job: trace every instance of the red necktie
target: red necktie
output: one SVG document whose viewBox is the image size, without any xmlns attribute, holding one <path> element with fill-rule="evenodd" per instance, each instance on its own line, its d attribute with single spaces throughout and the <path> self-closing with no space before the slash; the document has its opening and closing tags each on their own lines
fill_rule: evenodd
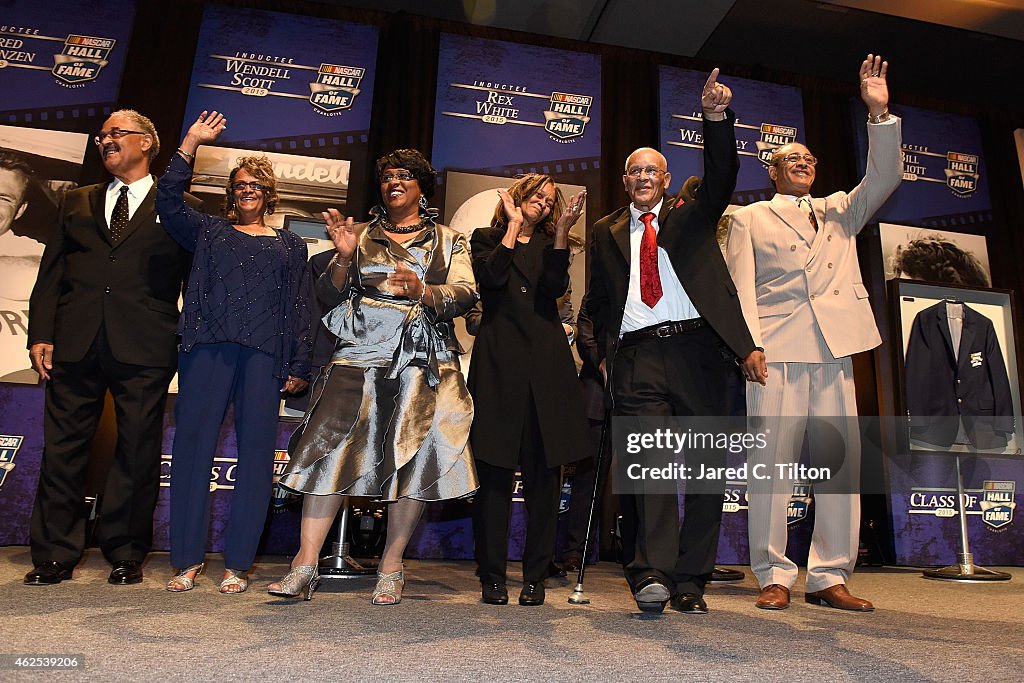
<svg viewBox="0 0 1024 683">
<path fill-rule="evenodd" d="M 663 294 L 658 265 L 657 233 L 652 223 L 655 217 L 655 213 L 647 212 L 639 216 L 645 227 L 640 248 L 640 285 L 641 299 L 648 307 L 653 308 L 661 298 Z"/>
</svg>

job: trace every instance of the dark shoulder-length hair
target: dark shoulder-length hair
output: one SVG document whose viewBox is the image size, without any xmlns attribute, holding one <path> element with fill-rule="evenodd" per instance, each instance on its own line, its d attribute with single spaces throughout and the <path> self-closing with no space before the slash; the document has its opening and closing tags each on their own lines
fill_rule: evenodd
<svg viewBox="0 0 1024 683">
<path fill-rule="evenodd" d="M 415 149 L 397 149 L 378 158 L 375 165 L 377 179 L 379 183 L 386 168 L 404 169 L 412 173 L 418 183 L 421 194 L 429 200 L 434 195 L 436 176 L 436 171 L 422 153 Z"/>
<path fill-rule="evenodd" d="M 520 206 L 528 198 L 546 184 L 551 183 L 555 190 L 555 201 L 549 214 L 536 228 L 551 236 L 564 208 L 564 198 L 560 190 L 552 177 L 546 174 L 531 173 L 518 178 L 507 190 L 516 206 Z M 499 200 L 491 222 L 491 227 L 506 226 L 506 218 L 503 206 L 503 202 Z"/>
<path fill-rule="evenodd" d="M 238 159 L 236 167 L 230 172 L 226 187 L 223 213 L 228 220 L 233 222 L 239 220 L 239 215 L 235 205 L 232 187 L 235 181 L 237 173 L 243 169 L 255 178 L 264 188 L 265 214 L 273 214 L 279 199 L 276 187 L 276 179 L 273 167 L 267 156 L 246 156 Z"/>
</svg>

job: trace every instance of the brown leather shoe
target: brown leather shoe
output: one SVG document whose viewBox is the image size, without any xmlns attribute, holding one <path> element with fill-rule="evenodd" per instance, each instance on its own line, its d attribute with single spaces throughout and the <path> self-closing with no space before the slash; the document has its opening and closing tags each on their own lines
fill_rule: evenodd
<svg viewBox="0 0 1024 683">
<path fill-rule="evenodd" d="M 805 601 L 812 604 L 823 605 L 838 609 L 865 612 L 873 611 L 874 607 L 871 602 L 851 595 L 844 584 L 837 584 L 823 590 L 805 594 Z"/>
<path fill-rule="evenodd" d="M 761 588 L 759 596 L 755 604 L 757 608 L 769 610 L 782 610 L 788 608 L 790 604 L 790 589 L 780 584 L 770 584 Z"/>
</svg>

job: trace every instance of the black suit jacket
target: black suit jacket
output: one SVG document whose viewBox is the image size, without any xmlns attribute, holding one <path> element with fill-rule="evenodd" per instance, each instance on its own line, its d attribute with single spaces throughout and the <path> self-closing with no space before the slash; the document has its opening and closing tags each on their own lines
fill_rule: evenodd
<svg viewBox="0 0 1024 683">
<path fill-rule="evenodd" d="M 510 250 L 500 244 L 505 231 L 503 227 L 477 228 L 471 239 L 474 268 L 481 294 L 482 317 L 474 346 L 468 384 L 474 400 L 475 414 L 471 435 L 474 456 L 487 463 L 511 469 L 519 460 L 520 442 L 532 390 L 548 468 L 577 460 L 579 449 L 586 444 L 587 433 L 576 369 L 557 305 L 568 286 L 568 250 L 554 250 L 552 238 L 539 231 L 528 242 Z"/>
<path fill-rule="evenodd" d="M 975 448 L 998 448 L 1006 446 L 1008 433 L 1013 432 L 1013 408 L 1010 387 L 1001 349 L 992 323 L 988 318 L 967 306 L 963 306 L 964 321 L 958 353 L 954 355 L 944 301 L 918 312 L 912 325 L 905 361 L 908 412 L 911 420 L 911 437 L 947 448 L 955 440 L 962 419 L 966 434 Z"/>
<path fill-rule="evenodd" d="M 704 176 L 695 201 L 676 205 L 666 196 L 659 217 L 658 244 L 668 253 L 677 276 L 697 310 L 733 353 L 740 358 L 746 357 L 755 347 L 741 311 L 735 288 L 716 240 L 717 223 L 730 201 L 739 167 L 734 132 L 735 114 L 729 110 L 725 121 L 704 121 Z M 615 354 L 627 295 L 630 263 L 629 225 L 630 209 L 626 206 L 599 220 L 591 227 L 590 276 L 584 314 L 593 322 L 601 361 L 607 359 L 609 365 Z"/>
<path fill-rule="evenodd" d="M 102 324 L 113 356 L 122 363 L 159 367 L 175 367 L 177 360 L 176 326 L 179 312 L 177 303 L 191 266 L 191 253 L 179 246 L 158 223 L 155 208 L 156 183 L 133 215 L 119 242 L 112 242 L 105 217 L 105 195 L 107 183 L 80 188 L 67 193 L 58 214 L 58 222 L 45 249 L 30 301 L 28 343 L 53 342 L 55 362 L 78 362 L 86 355 Z M 201 204 L 195 197 L 187 196 L 187 201 L 197 209 Z"/>
</svg>

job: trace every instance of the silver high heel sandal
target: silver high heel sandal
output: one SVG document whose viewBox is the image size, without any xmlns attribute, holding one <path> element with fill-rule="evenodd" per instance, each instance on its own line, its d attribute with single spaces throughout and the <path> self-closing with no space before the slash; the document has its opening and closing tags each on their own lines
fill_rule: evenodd
<svg viewBox="0 0 1024 683">
<path fill-rule="evenodd" d="M 294 598 L 304 593 L 304 600 L 309 601 L 320 583 L 317 565 L 302 565 L 292 568 L 289 572 L 278 584 L 278 590 L 273 590 L 268 587 L 268 593 L 279 597 Z"/>
<path fill-rule="evenodd" d="M 391 605 L 398 604 L 401 600 L 405 582 L 404 575 L 404 565 L 399 571 L 385 574 L 380 572 L 377 573 L 377 582 L 371 598 L 372 605 Z"/>
</svg>

